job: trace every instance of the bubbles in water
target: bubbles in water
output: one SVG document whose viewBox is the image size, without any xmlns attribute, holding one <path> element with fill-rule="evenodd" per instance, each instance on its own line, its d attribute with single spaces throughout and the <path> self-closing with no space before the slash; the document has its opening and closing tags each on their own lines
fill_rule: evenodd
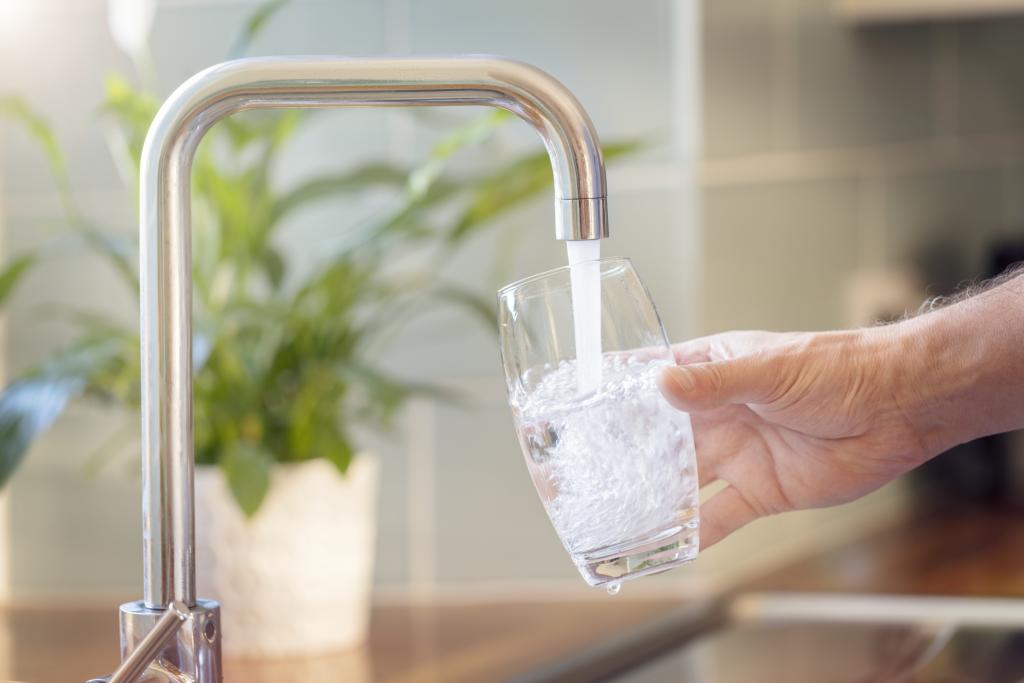
<svg viewBox="0 0 1024 683">
<path fill-rule="evenodd" d="M 620 592 L 621 588 L 621 582 L 612 582 L 607 585 L 607 592 L 609 596 L 615 596 Z"/>
<path fill-rule="evenodd" d="M 644 537 L 665 527 L 697 505 L 697 481 L 692 469 L 693 439 L 688 416 L 670 407 L 657 389 L 658 376 L 669 361 L 631 358 L 621 353 L 604 356 L 599 391 L 582 399 L 577 394 L 577 363 L 567 360 L 549 371 L 530 394 L 513 401 L 521 440 L 531 454 L 526 464 L 562 542 L 574 557 Z"/>
</svg>

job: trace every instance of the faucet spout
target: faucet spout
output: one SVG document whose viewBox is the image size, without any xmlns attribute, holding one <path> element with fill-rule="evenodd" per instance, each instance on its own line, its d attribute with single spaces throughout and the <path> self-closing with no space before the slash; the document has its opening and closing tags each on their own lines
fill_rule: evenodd
<svg viewBox="0 0 1024 683">
<path fill-rule="evenodd" d="M 592 240 L 607 237 L 606 181 L 599 139 L 584 109 L 564 86 L 533 66 L 492 56 L 427 58 L 389 58 L 281 57 L 238 60 L 211 67 L 185 82 L 162 106 L 150 129 L 143 148 L 140 204 L 144 604 L 137 609 L 160 610 L 173 601 L 196 608 L 194 542 L 192 398 L 192 323 L 190 177 L 193 158 L 201 138 L 217 121 L 243 110 L 263 108 L 294 108 L 442 106 L 489 106 L 507 109 L 531 125 L 541 137 L 551 159 L 555 189 L 555 236 L 562 240 Z"/>
</svg>

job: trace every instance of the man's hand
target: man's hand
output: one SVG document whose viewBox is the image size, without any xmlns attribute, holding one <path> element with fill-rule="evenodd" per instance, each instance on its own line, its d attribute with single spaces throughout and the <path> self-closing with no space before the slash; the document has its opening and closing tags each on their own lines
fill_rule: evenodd
<svg viewBox="0 0 1024 683">
<path fill-rule="evenodd" d="M 957 444 L 986 435 L 1024 428 L 1024 275 L 1017 271 L 970 289 L 927 314 L 882 327 L 840 332 L 788 334 L 735 332 L 694 340 L 674 347 L 680 367 L 665 370 L 661 390 L 673 405 L 691 413 L 701 485 L 721 479 L 729 485 L 702 505 L 701 538 L 705 548 L 758 517 L 791 510 L 840 504 L 871 492 L 898 475 Z"/>
<path fill-rule="evenodd" d="M 844 332 L 781 334 L 758 332 L 734 332 L 693 340 L 674 347 L 679 367 L 665 370 L 661 390 L 673 406 L 691 413 L 701 486 L 723 479 L 728 485 L 705 503 L 701 510 L 701 545 L 707 547 L 756 518 L 785 511 L 833 505 L 851 500 L 874 490 L 935 454 L 916 418 L 925 407 L 915 363 L 911 362 L 918 346 L 914 340 L 904 338 L 900 325 Z"/>
</svg>

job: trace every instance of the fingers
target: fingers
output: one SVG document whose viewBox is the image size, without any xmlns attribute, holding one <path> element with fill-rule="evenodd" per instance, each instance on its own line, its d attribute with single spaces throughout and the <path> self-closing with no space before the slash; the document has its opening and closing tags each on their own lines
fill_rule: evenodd
<svg viewBox="0 0 1024 683">
<path fill-rule="evenodd" d="M 706 346 L 698 344 L 691 345 L 688 343 L 673 346 L 672 351 L 676 363 L 680 365 L 703 362 L 707 362 L 711 360 L 710 351 Z"/>
<path fill-rule="evenodd" d="M 713 482 L 718 480 L 719 476 L 717 470 L 715 461 L 709 458 L 702 458 L 699 451 L 697 452 L 696 462 L 697 470 L 698 485 L 702 488 Z"/>
<path fill-rule="evenodd" d="M 661 391 L 670 404 L 678 409 L 690 412 L 718 408 L 729 404 L 770 402 L 782 380 L 777 361 L 757 355 L 749 355 L 722 361 L 695 363 L 689 365 L 666 368 L 660 379 Z"/>
<path fill-rule="evenodd" d="M 758 331 L 734 331 L 705 336 L 674 344 L 672 348 L 677 363 L 682 364 L 715 360 L 722 360 L 739 356 L 780 343 L 793 335 L 782 333 L 777 333 Z"/>
<path fill-rule="evenodd" d="M 746 406 L 727 406 L 720 409 L 694 413 L 690 416 L 695 448 L 699 483 L 702 488 L 722 478 L 722 469 L 727 467 L 728 460 L 740 456 L 749 445 L 753 439 L 747 423 L 750 412 Z"/>
<path fill-rule="evenodd" d="M 700 508 L 700 538 L 702 551 L 712 546 L 733 532 L 761 516 L 746 500 L 734 486 L 727 486 L 702 504 Z"/>
</svg>

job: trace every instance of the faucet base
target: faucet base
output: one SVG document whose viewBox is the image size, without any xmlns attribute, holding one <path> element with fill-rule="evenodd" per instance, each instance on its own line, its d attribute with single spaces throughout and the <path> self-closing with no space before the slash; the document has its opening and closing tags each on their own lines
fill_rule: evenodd
<svg viewBox="0 0 1024 683">
<path fill-rule="evenodd" d="M 217 602 L 200 600 L 189 610 L 190 616 L 182 624 L 175 639 L 166 646 L 150 667 L 141 681 L 164 681 L 178 683 L 222 683 L 221 659 L 220 608 Z M 141 601 L 123 604 L 120 608 L 120 644 L 122 660 L 126 658 L 152 629 L 165 611 L 149 608 Z"/>
</svg>

